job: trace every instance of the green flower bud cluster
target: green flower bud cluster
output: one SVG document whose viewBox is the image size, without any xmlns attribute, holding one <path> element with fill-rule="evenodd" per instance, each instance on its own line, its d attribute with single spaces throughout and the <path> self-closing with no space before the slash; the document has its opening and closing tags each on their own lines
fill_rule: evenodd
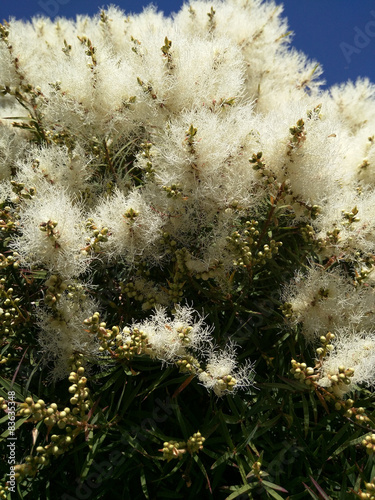
<svg viewBox="0 0 375 500">
<path fill-rule="evenodd" d="M 110 21 L 113 21 L 109 17 L 104 10 L 101 10 L 100 15 L 100 25 L 102 29 L 106 28 Z"/>
<path fill-rule="evenodd" d="M 153 167 L 152 160 L 152 151 L 151 151 L 153 144 L 149 142 L 145 142 L 140 145 L 142 152 L 141 151 L 141 156 L 145 161 L 146 159 L 146 165 L 145 169 L 146 173 L 145 175 L 147 179 L 152 180 L 154 177 L 155 172 Z"/>
<path fill-rule="evenodd" d="M 293 308 L 292 303 L 286 302 L 280 307 L 280 309 L 285 318 L 290 319 L 293 317 Z"/>
<path fill-rule="evenodd" d="M 335 403 L 335 409 L 339 411 L 340 410 L 344 411 L 344 417 L 350 418 L 354 416 L 358 420 L 362 423 L 366 423 L 370 420 L 365 413 L 365 408 L 361 407 L 354 407 L 354 402 L 351 398 L 344 401 L 340 400 Z"/>
<path fill-rule="evenodd" d="M 321 347 L 317 348 L 316 351 L 320 360 L 322 361 L 326 356 L 328 352 L 333 351 L 334 347 L 331 343 L 332 339 L 333 341 L 335 337 L 335 335 L 330 332 L 328 332 L 325 336 L 321 336 L 320 339 Z"/>
<path fill-rule="evenodd" d="M 163 245 L 167 246 L 166 247 L 165 252 L 167 254 L 173 254 L 173 256 L 172 260 L 175 261 L 176 259 L 175 255 L 176 251 L 177 241 L 173 239 L 169 233 L 165 231 L 162 234 Z"/>
<path fill-rule="evenodd" d="M 361 422 L 361 423 L 365 423 L 370 422 L 370 418 L 366 415 L 365 410 L 365 408 L 361 407 L 357 407 L 359 408 L 352 408 L 351 411 L 355 413 L 355 418 Z"/>
<path fill-rule="evenodd" d="M 201 368 L 198 360 L 192 356 L 190 355 L 184 355 L 186 356 L 182 357 L 176 361 L 176 364 L 179 369 L 180 373 L 189 373 L 193 374 L 202 373 L 202 368 Z"/>
<path fill-rule="evenodd" d="M 335 408 L 337 411 L 341 410 L 345 411 L 345 416 L 350 417 L 353 415 L 354 411 L 361 410 L 363 409 L 357 408 L 357 409 L 353 407 L 354 403 L 355 402 L 351 399 L 346 399 L 348 400 L 340 400 L 336 401 L 335 406 Z"/>
<path fill-rule="evenodd" d="M 177 331 L 181 342 L 184 346 L 189 345 L 190 341 L 191 341 L 189 335 L 192 329 L 192 327 L 188 326 L 187 327 L 181 326 L 176 329 Z"/>
<path fill-rule="evenodd" d="M 100 326 L 100 314 L 97 312 L 96 312 L 89 318 L 84 320 L 84 325 L 89 327 L 89 331 L 92 333 L 97 334 L 99 330 Z"/>
<path fill-rule="evenodd" d="M 67 132 L 66 130 L 55 132 L 57 131 L 49 130 L 45 130 L 44 134 L 45 138 L 48 143 L 55 143 L 56 145 L 67 146 L 69 150 L 73 150 L 75 146 L 75 141 L 72 135 Z"/>
<path fill-rule="evenodd" d="M 199 431 L 195 433 L 188 439 L 187 444 L 187 448 L 188 452 L 192 454 L 197 452 L 203 449 L 203 444 L 205 440 L 205 439 L 201 434 Z"/>
<path fill-rule="evenodd" d="M 350 212 L 343 210 L 342 211 L 343 217 L 345 220 L 345 222 L 343 222 L 343 225 L 349 226 L 352 224 L 356 222 L 358 222 L 361 220 L 357 217 L 356 217 L 358 213 L 358 208 L 355 206 Z"/>
<path fill-rule="evenodd" d="M 19 416 L 24 417 L 28 417 L 31 422 L 43 421 L 48 428 L 57 425 L 58 429 L 63 429 L 68 425 L 78 426 L 78 414 L 83 415 L 89 410 L 90 405 L 87 400 L 89 396 L 89 390 L 86 386 L 87 380 L 84 376 L 84 368 L 79 366 L 78 370 L 70 373 L 69 380 L 72 384 L 69 388 L 69 392 L 73 395 L 70 400 L 70 403 L 75 406 L 73 409 L 67 407 L 63 410 L 59 411 L 56 403 L 52 403 L 47 406 L 43 400 L 39 400 L 35 403 L 31 397 L 27 397 L 24 402 L 20 404 Z"/>
<path fill-rule="evenodd" d="M 362 268 L 358 271 L 355 271 L 355 275 L 354 282 L 355 286 L 357 286 L 363 284 L 367 279 L 373 269 L 372 263 L 371 265 L 370 263 L 370 267 L 360 267 Z"/>
<path fill-rule="evenodd" d="M 291 361 L 292 367 L 290 371 L 296 379 L 308 386 L 312 388 L 314 387 L 314 383 L 320 378 L 320 375 L 315 368 L 307 366 L 305 362 L 300 363 L 293 359 Z"/>
<path fill-rule="evenodd" d="M 124 358 L 129 360 L 133 358 L 135 355 L 139 355 L 145 352 L 148 346 L 148 338 L 146 334 L 141 330 L 134 328 L 131 332 L 129 328 L 125 328 L 123 331 L 124 334 L 128 334 L 131 336 L 123 342 L 121 335 L 119 338 L 119 342 L 120 344 L 115 351 L 115 352 L 120 358 Z"/>
<path fill-rule="evenodd" d="M 60 248 L 60 243 L 59 245 L 58 240 L 60 237 L 59 231 L 56 228 L 58 224 L 58 222 L 54 220 L 47 220 L 49 221 L 40 223 L 39 227 L 41 231 L 46 233 L 47 237 L 50 238 L 51 241 L 56 249 Z"/>
<path fill-rule="evenodd" d="M 214 278 L 218 275 L 218 271 L 220 266 L 220 263 L 218 266 L 214 267 L 210 267 L 208 270 L 201 273 L 196 274 L 196 279 L 201 279 L 199 280 L 207 281 L 210 279 Z"/>
<path fill-rule="evenodd" d="M 320 213 L 321 211 L 321 207 L 318 205 L 312 205 L 313 206 L 309 207 L 310 209 L 311 217 L 312 219 L 316 219 Z"/>
<path fill-rule="evenodd" d="M 32 397 L 27 397 L 24 402 L 20 404 L 19 415 L 23 417 L 29 417 L 35 420 L 39 421 L 51 414 L 53 414 L 57 409 L 57 405 L 53 404 L 50 411 L 48 413 L 45 402 L 43 400 L 39 400 L 35 403 Z"/>
<path fill-rule="evenodd" d="M 49 462 L 49 458 L 52 454 L 52 456 L 56 457 L 65 453 L 68 449 L 72 447 L 74 436 L 68 434 L 66 435 L 59 435 L 53 434 L 51 437 L 51 443 L 44 446 L 39 446 L 35 449 L 39 455 L 38 460 L 41 464 L 45 465 Z M 70 434 L 72 434 L 72 430 L 70 428 Z"/>
<path fill-rule="evenodd" d="M 71 372 L 68 380 L 72 385 L 68 388 L 71 394 L 70 403 L 74 406 L 73 408 L 67 407 L 63 410 L 59 411 L 56 402 L 47 406 L 45 402 L 40 399 L 35 402 L 32 397 L 27 397 L 24 402 L 19 405 L 20 409 L 18 415 L 22 417 L 28 417 L 28 420 L 34 422 L 43 421 L 46 426 L 50 428 L 56 425 L 60 430 L 65 429 L 65 434 L 53 434 L 51 437 L 51 442 L 44 446 L 40 445 L 36 448 L 37 455 L 34 456 L 30 455 L 25 458 L 25 463 L 20 464 L 15 466 L 16 475 L 16 480 L 21 480 L 26 476 L 35 476 L 39 465 L 45 466 L 49 464 L 51 456 L 56 457 L 62 454 L 71 447 L 78 434 L 84 431 L 87 425 L 88 413 L 91 407 L 91 403 L 89 400 L 89 390 L 86 386 L 88 379 L 84 376 L 85 370 L 82 365 L 82 355 L 77 355 L 69 359 L 73 371 Z M 1 408 L 6 409 L 4 398 L 0 398 Z"/>
<path fill-rule="evenodd" d="M 92 145 L 91 150 L 92 148 L 92 153 L 94 154 L 95 158 L 100 159 L 102 156 L 102 148 L 98 138 L 95 136 L 93 136 L 90 144 Z"/>
<path fill-rule="evenodd" d="M 148 278 L 149 277 L 151 273 L 149 269 L 149 266 L 144 262 L 138 259 L 136 259 L 136 276 L 142 276 L 146 278 L 147 277 Z M 124 284 L 122 283 L 124 282 L 120 282 L 120 285 Z"/>
<path fill-rule="evenodd" d="M 5 363 L 7 363 L 12 359 L 12 355 L 10 353 L 6 355 L 4 354 L 0 354 L 0 365 L 5 365 Z"/>
<path fill-rule="evenodd" d="M 9 29 L 7 27 L 8 23 L 4 23 L 6 24 L 4 25 L 0 23 L 0 40 L 1 40 L 7 44 L 8 44 Z"/>
<path fill-rule="evenodd" d="M 26 476 L 35 476 L 38 470 L 38 465 L 46 466 L 50 464 L 51 457 L 57 457 L 61 455 L 71 448 L 76 436 L 80 431 L 74 431 L 70 428 L 67 428 L 67 433 L 63 435 L 59 435 L 53 434 L 51 437 L 51 442 L 44 446 L 39 445 L 36 448 L 37 455 L 29 455 L 25 457 L 25 463 L 19 464 L 15 466 L 15 476 L 17 481 L 21 480 Z"/>
<path fill-rule="evenodd" d="M 91 252 L 98 253 L 102 251 L 101 244 L 108 241 L 109 232 L 107 226 L 99 230 L 91 218 L 87 220 L 86 226 L 92 231 L 92 237 L 87 237 L 86 242 L 87 240 L 87 246 L 81 252 L 85 253 Z"/>
<path fill-rule="evenodd" d="M 254 462 L 252 466 L 252 471 L 255 477 L 257 477 L 259 480 L 263 474 L 264 474 L 262 470 L 261 472 L 261 465 L 262 465 L 260 461 L 256 461 L 258 462 Z"/>
<path fill-rule="evenodd" d="M 251 221 L 246 221 L 246 229 L 241 233 L 238 231 L 234 231 L 231 236 L 227 237 L 228 244 L 233 248 L 234 252 L 238 257 L 233 263 L 235 266 L 239 266 L 245 268 L 257 265 L 265 265 L 268 259 L 272 259 L 273 255 L 278 253 L 279 248 L 282 244 L 282 242 L 277 242 L 274 240 L 270 240 L 269 244 L 264 244 L 261 250 L 257 237 L 261 234 L 257 228 L 259 223 L 253 220 Z"/>
<path fill-rule="evenodd" d="M 30 476 L 28 477 L 33 477 L 37 474 L 38 470 L 39 461 L 39 457 L 29 455 L 25 457 L 25 463 L 15 465 L 14 468 L 16 481 L 22 481 L 25 477 Z"/>
<path fill-rule="evenodd" d="M 131 360 L 136 354 L 139 355 L 144 353 L 148 345 L 148 338 L 145 333 L 137 328 L 130 329 L 126 327 L 121 334 L 118 327 L 114 326 L 111 330 L 106 329 L 106 323 L 100 321 L 100 315 L 96 312 L 93 316 L 85 320 L 84 324 L 89 327 L 89 331 L 97 336 L 100 345 L 99 350 L 101 352 L 108 351 L 111 356 L 120 359 L 124 359 Z"/>
<path fill-rule="evenodd" d="M 373 455 L 375 452 L 375 434 L 369 434 L 361 441 L 362 446 L 366 448 L 366 452 L 370 455 Z"/>
<path fill-rule="evenodd" d="M 249 162 L 253 164 L 253 168 L 260 176 L 265 184 L 274 184 L 276 180 L 276 179 L 273 174 L 270 170 L 266 168 L 266 164 L 261 160 L 263 153 L 261 152 L 256 153 L 258 154 L 253 154 L 252 158 L 248 160 L 250 161 Z"/>
<path fill-rule="evenodd" d="M 21 299 L 18 297 L 14 297 L 14 288 L 5 288 L 6 281 L 4 277 L 0 281 L 0 335 L 8 337 L 13 333 L 15 327 L 20 321 L 25 320 L 20 310 L 19 305 Z M 3 357 L 1 363 L 5 362 Z"/>
<path fill-rule="evenodd" d="M 19 268 L 19 262 L 16 258 L 20 255 L 16 252 L 12 252 L 12 255 L 8 255 L 6 256 L 2 254 L 0 254 L 0 268 L 6 268 L 10 266 L 12 266 L 14 270 Z M 0 281 L 3 282 L 3 279 Z"/>
<path fill-rule="evenodd" d="M 358 169 L 360 170 L 364 169 L 365 171 L 370 165 L 370 161 L 369 163 L 368 158 L 364 158 L 361 164 L 359 166 L 358 164 Z"/>
<path fill-rule="evenodd" d="M 106 350 L 112 352 L 111 348 L 116 346 L 115 340 L 119 333 L 119 328 L 115 326 L 110 330 L 106 329 L 106 322 L 100 322 L 100 314 L 96 311 L 91 318 L 84 320 L 84 325 L 89 327 L 89 332 L 96 335 L 99 341 L 100 345 L 99 350 L 102 352 Z"/>
<path fill-rule="evenodd" d="M 139 215 L 139 212 L 138 212 L 132 208 L 129 208 L 123 215 L 124 218 L 132 224 Z"/>
<path fill-rule="evenodd" d="M 8 498 L 9 491 L 9 487 L 7 485 L 3 486 L 0 485 L 0 500 L 7 500 Z"/>
<path fill-rule="evenodd" d="M 182 275 L 182 273 L 186 273 L 187 272 L 186 261 L 188 255 L 188 251 L 184 246 L 183 248 L 175 250 L 175 260 L 177 265 L 177 269 L 181 274 L 180 278 Z"/>
<path fill-rule="evenodd" d="M 87 50 L 85 51 L 86 55 L 90 57 L 91 61 L 92 62 L 88 63 L 88 67 L 93 71 L 96 65 L 97 65 L 96 52 L 96 47 L 93 46 L 91 40 L 86 36 L 78 36 L 79 41 L 85 46 L 87 47 Z"/>
<path fill-rule="evenodd" d="M 163 185 L 162 188 L 167 194 L 167 197 L 172 198 L 177 198 L 182 196 L 182 189 L 180 185 L 181 184 L 173 184 L 169 186 Z"/>
<path fill-rule="evenodd" d="M 142 302 L 144 301 L 145 297 L 139 290 L 137 290 L 136 284 L 132 282 L 125 283 L 127 284 L 121 283 L 121 288 L 122 292 L 126 294 L 128 298 L 132 298 L 137 301 Z M 151 302 L 154 297 L 152 297 L 151 295 L 147 298 L 151 298 Z M 140 282 L 140 280 L 139 279 L 138 282 L 138 286 Z M 146 280 L 141 280 L 144 281 Z"/>
<path fill-rule="evenodd" d="M 35 187 L 25 188 L 25 187 L 24 183 L 17 182 L 11 179 L 10 184 L 11 182 L 13 192 L 16 193 L 16 194 L 19 198 L 30 199 L 36 194 L 36 190 Z"/>
<path fill-rule="evenodd" d="M 338 373 L 336 374 L 328 374 L 327 376 L 331 383 L 331 386 L 326 389 L 330 392 L 334 392 L 334 389 L 341 386 L 345 385 L 349 385 L 352 383 L 351 382 L 350 378 L 354 376 L 354 370 L 351 368 L 346 369 L 343 365 L 338 368 Z"/>
<path fill-rule="evenodd" d="M 144 82 L 141 78 L 137 77 L 137 81 L 138 83 L 142 88 L 145 94 L 147 94 L 154 100 L 156 100 L 158 97 L 151 83 L 149 82 Z"/>
<path fill-rule="evenodd" d="M 223 377 L 217 378 L 217 386 L 218 390 L 221 394 L 225 392 L 226 391 L 233 391 L 237 383 L 237 381 L 234 376 L 228 375 L 224 375 Z"/>
<path fill-rule="evenodd" d="M 203 444 L 205 439 L 199 431 L 190 436 L 187 442 L 183 441 L 179 442 L 173 440 L 163 443 L 163 448 L 158 451 L 163 451 L 163 458 L 169 462 L 171 460 L 175 458 L 180 459 L 187 451 L 191 454 L 195 453 L 203 449 Z"/>
<path fill-rule="evenodd" d="M 180 281 L 183 275 L 182 274 L 179 270 L 177 270 L 174 275 L 174 277 L 173 282 L 167 281 L 169 286 L 168 293 L 170 299 L 172 303 L 179 303 L 181 300 L 183 296 L 183 290 L 185 283 Z"/>
<path fill-rule="evenodd" d="M 218 259 L 215 259 L 213 265 L 209 266 L 207 270 L 202 272 L 203 273 L 198 273 L 195 275 L 196 279 L 200 279 L 204 281 L 208 281 L 210 279 L 217 277 L 221 274 L 223 265 L 222 261 Z"/>
<path fill-rule="evenodd" d="M 5 206 L 4 208 L 0 210 L 0 228 L 4 236 L 4 233 L 11 233 L 16 230 L 17 227 L 16 222 L 14 216 L 11 212 L 11 208 L 9 206 Z"/>
<path fill-rule="evenodd" d="M 51 275 L 45 283 L 47 289 L 44 300 L 45 304 L 51 308 L 55 308 L 57 303 L 61 297 L 62 293 L 67 289 L 67 283 L 63 281 L 61 277 L 57 275 Z"/>
<path fill-rule="evenodd" d="M 234 231 L 231 236 L 228 236 L 227 239 L 228 243 L 234 248 L 235 252 L 239 254 L 239 259 L 233 263 L 236 265 L 241 265 L 245 267 L 252 264 L 253 260 L 253 255 L 250 248 L 254 248 L 258 243 L 256 238 L 260 235 L 258 228 L 257 227 L 259 223 L 253 220 L 251 222 L 246 220 L 246 228 L 242 234 L 239 233 L 239 231 Z"/>
<path fill-rule="evenodd" d="M 196 271 L 190 271 L 186 263 L 192 256 L 186 248 L 176 248 L 177 242 L 170 237 L 169 233 L 165 232 L 161 235 L 167 248 L 166 253 L 172 254 L 172 262 L 176 263 L 174 278 L 174 283 L 176 284 L 180 282 L 182 278 L 189 276 Z M 222 265 L 222 263 L 219 259 L 215 259 L 213 264 L 205 271 L 194 274 L 196 279 L 201 279 L 205 281 L 218 275 L 219 269 Z M 182 294 L 177 295 L 177 285 L 176 288 L 176 296 L 177 300 L 174 300 L 174 303 L 179 302 Z M 180 292 L 184 284 L 180 283 L 178 292 Z"/>
<path fill-rule="evenodd" d="M 0 365 L 3 365 L 10 361 L 12 358 L 12 354 L 8 353 L 10 354 L 4 355 L 5 354 L 0 354 Z"/>
<path fill-rule="evenodd" d="M 64 412 L 60 412 L 60 419 L 63 418 L 63 424 L 58 426 L 60 428 L 64 428 L 66 424 L 73 425 L 76 423 L 76 416 L 80 415 L 81 418 L 85 418 L 86 414 L 91 409 L 91 403 L 89 399 L 90 390 L 86 387 L 87 381 L 87 377 L 83 376 L 85 371 L 83 366 L 78 366 L 81 362 L 78 358 L 75 362 L 76 369 L 70 373 L 68 380 L 72 383 L 68 390 L 71 395 L 70 402 L 74 407 L 72 410 L 73 417 L 71 419 L 68 411 L 67 413 L 65 408 Z"/>
<path fill-rule="evenodd" d="M 67 285 L 66 292 L 67 292 L 66 296 L 70 299 L 75 301 L 76 303 L 83 302 L 87 299 L 87 294 L 86 296 L 85 288 L 82 283 L 76 282 L 72 282 Z"/>
<path fill-rule="evenodd" d="M 153 281 L 145 279 L 138 277 L 133 284 L 133 282 L 124 283 L 120 283 L 121 291 L 126 294 L 128 298 L 133 299 L 137 301 L 142 303 L 142 309 L 147 310 L 153 308 L 156 304 L 161 303 L 163 294 L 155 289 L 155 285 Z M 144 291 L 147 290 L 147 293 Z"/>
<path fill-rule="evenodd" d="M 163 459 L 167 460 L 168 462 L 173 459 L 176 458 L 181 458 L 184 453 L 185 455 L 186 451 L 186 442 L 170 441 L 163 443 L 163 447 L 160 451 L 164 452 L 163 453 Z"/>
<path fill-rule="evenodd" d="M 197 128 L 195 128 L 192 123 L 189 128 L 185 133 L 185 139 L 187 146 L 188 150 L 190 154 L 195 155 L 195 149 L 194 145 L 195 139 L 194 139 L 197 133 Z"/>
<path fill-rule="evenodd" d="M 325 248 L 332 245 L 337 245 L 340 239 L 340 229 L 336 228 L 331 231 L 327 231 L 326 233 L 327 237 L 325 238 L 321 238 L 317 240 L 318 245 L 322 248 Z"/>
<path fill-rule="evenodd" d="M 216 12 L 212 6 L 211 7 L 210 12 L 207 13 L 209 20 L 207 24 L 209 34 L 210 33 L 211 33 L 215 30 L 216 26 L 216 21 L 215 16 Z"/>
<path fill-rule="evenodd" d="M 296 124 L 296 126 L 294 126 L 290 127 L 289 131 L 292 136 L 288 145 L 288 155 L 291 155 L 293 150 L 301 146 L 302 144 L 306 139 L 306 134 L 304 121 L 303 119 L 299 119 Z"/>
<path fill-rule="evenodd" d="M 375 476 L 371 481 L 370 483 L 365 483 L 365 489 L 368 491 L 364 492 L 360 492 L 359 497 L 362 500 L 375 500 Z"/>
<path fill-rule="evenodd" d="M 308 224 L 306 224 L 300 228 L 301 235 L 304 242 L 308 243 L 312 243 L 315 239 L 315 232 L 312 226 Z"/>
<path fill-rule="evenodd" d="M 139 47 L 141 44 L 141 42 L 137 39 L 132 36 L 131 37 L 131 41 L 133 42 L 132 51 L 137 54 L 140 55 Z"/>
<path fill-rule="evenodd" d="M 309 120 L 317 120 L 322 118 L 321 110 L 322 106 L 322 104 L 319 104 L 312 109 L 314 110 L 308 110 L 307 112 L 307 116 Z"/>
</svg>

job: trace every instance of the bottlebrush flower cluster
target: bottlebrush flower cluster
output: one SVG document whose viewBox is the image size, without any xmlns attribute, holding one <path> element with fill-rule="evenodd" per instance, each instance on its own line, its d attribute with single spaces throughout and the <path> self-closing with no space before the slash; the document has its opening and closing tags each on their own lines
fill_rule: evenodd
<svg viewBox="0 0 375 500">
<path fill-rule="evenodd" d="M 236 331 L 200 330 L 200 316 L 210 312 L 212 304 L 221 304 L 224 310 L 251 310 L 252 299 L 263 290 L 261 276 L 273 280 L 285 318 L 278 317 L 280 328 L 296 328 L 311 344 L 329 332 L 335 335 L 334 348 L 322 361 L 316 382 L 327 388 L 342 366 L 354 371 L 353 382 L 374 385 L 374 339 L 375 167 L 375 86 L 365 79 L 321 91 L 320 66 L 292 48 L 281 8 L 257 0 L 193 1 L 170 19 L 150 8 L 130 18 L 114 6 L 92 18 L 80 16 L 75 20 L 36 18 L 30 23 L 14 20 L 0 27 L 0 194 L 3 234 L 16 263 L 29 272 L 44 271 L 41 297 L 33 302 L 42 353 L 55 362 L 55 376 L 62 376 L 72 353 L 80 352 L 92 361 L 101 357 L 100 343 L 83 322 L 99 310 L 108 322 L 123 327 L 122 346 L 129 342 L 135 325 L 146 333 L 149 342 L 140 354 L 170 362 L 182 361 L 188 349 L 179 335 L 192 328 L 189 347 L 205 354 L 203 364 L 197 380 L 220 395 L 251 383 L 252 371 L 248 360 L 241 369 L 229 337 Z M 288 247 L 292 236 L 298 236 L 303 251 L 297 261 L 286 257 L 295 251 Z M 197 328 L 191 308 L 197 310 Z"/>
</svg>

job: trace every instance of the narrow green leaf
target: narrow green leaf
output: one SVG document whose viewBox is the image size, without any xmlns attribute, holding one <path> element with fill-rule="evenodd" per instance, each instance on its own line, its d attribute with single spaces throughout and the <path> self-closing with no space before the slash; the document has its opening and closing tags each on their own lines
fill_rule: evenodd
<svg viewBox="0 0 375 500">
<path fill-rule="evenodd" d="M 25 418 L 18 418 L 16 422 L 15 423 L 15 430 L 17 430 L 26 420 L 27 422 L 28 417 L 23 417 Z M 7 438 L 9 435 L 9 431 L 7 428 L 0 436 L 0 438 Z M 6 415 L 6 420 L 8 420 L 8 415 Z M 2 420 L 3 422 L 3 419 Z"/>
<path fill-rule="evenodd" d="M 240 496 L 245 493 L 249 492 L 253 487 L 252 485 L 245 485 L 239 488 L 228 496 L 228 497 L 225 498 L 225 500 L 232 500 Z"/>
<path fill-rule="evenodd" d="M 312 491 L 310 487 L 304 483 L 302 483 L 304 486 L 306 490 L 314 500 L 319 500 L 319 499 L 316 494 Z"/>
<path fill-rule="evenodd" d="M 308 433 L 309 427 L 309 408 L 308 403 L 304 395 L 305 394 L 301 394 L 302 400 L 303 409 L 304 417 L 304 437 L 306 438 Z"/>
<path fill-rule="evenodd" d="M 198 466 L 205 478 L 207 483 L 207 487 L 212 495 L 212 491 L 209 477 L 205 468 L 202 462 L 197 454 L 193 455 L 194 462 L 196 462 Z"/>
<path fill-rule="evenodd" d="M 140 480 L 143 493 L 146 499 L 149 500 L 149 495 L 146 478 L 145 474 L 144 467 L 141 467 L 140 470 Z"/>
<path fill-rule="evenodd" d="M 367 433 L 353 439 L 348 440 L 340 446 L 333 452 L 332 457 L 338 455 L 349 446 L 354 446 L 360 443 L 365 437 L 368 433 Z"/>
<path fill-rule="evenodd" d="M 222 464 L 227 462 L 229 459 L 234 457 L 234 452 L 230 451 L 229 451 L 225 453 L 211 466 L 211 470 L 215 469 L 216 468 Z"/>
<path fill-rule="evenodd" d="M 278 500 L 284 500 L 283 497 L 282 497 L 275 491 L 274 490 L 267 487 L 265 487 L 266 490 L 270 495 Z"/>
<path fill-rule="evenodd" d="M 312 476 L 309 476 L 316 489 L 317 489 L 323 500 L 331 500 L 331 499 L 323 490 L 317 482 Z"/>
<path fill-rule="evenodd" d="M 286 493 L 288 493 L 288 491 L 284 488 L 278 485 L 268 481 L 264 480 L 263 479 L 262 484 L 268 487 L 273 489 L 274 490 L 280 491 Z"/>
</svg>

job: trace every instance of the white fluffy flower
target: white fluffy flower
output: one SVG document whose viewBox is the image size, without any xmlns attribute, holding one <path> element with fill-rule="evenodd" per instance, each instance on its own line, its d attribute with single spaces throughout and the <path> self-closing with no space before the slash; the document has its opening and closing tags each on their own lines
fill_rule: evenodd
<svg viewBox="0 0 375 500">
<path fill-rule="evenodd" d="M 195 317 L 195 311 L 189 307 L 176 306 L 176 310 L 172 320 L 167 314 L 166 309 L 162 308 L 156 308 L 155 314 L 148 320 L 134 326 L 141 330 L 147 335 L 149 346 L 147 352 L 149 355 L 167 363 L 171 363 L 176 361 L 185 355 L 199 353 L 200 357 L 212 349 L 212 342 L 211 329 L 205 325 L 202 317 Z"/>
<path fill-rule="evenodd" d="M 317 238 L 326 238 L 328 231 L 338 230 L 338 242 L 334 245 L 333 252 L 343 254 L 346 258 L 355 260 L 358 252 L 371 253 L 375 253 L 375 221 L 373 215 L 375 208 L 375 190 L 371 189 L 365 189 L 359 193 L 353 189 L 339 190 L 330 197 L 323 211 L 314 224 L 317 230 Z M 332 249 L 328 246 L 328 254 Z"/>
<path fill-rule="evenodd" d="M 105 199 L 96 208 L 91 216 L 99 228 L 108 228 L 108 243 L 103 248 L 110 256 L 117 257 L 122 257 L 132 264 L 136 256 L 140 256 L 147 252 L 152 252 L 152 246 L 155 241 L 160 235 L 160 229 L 162 225 L 162 220 L 159 214 L 148 203 L 140 190 L 134 190 L 127 196 L 117 189 L 113 195 Z"/>
<path fill-rule="evenodd" d="M 73 194 L 79 194 L 88 188 L 88 181 L 92 175 L 92 170 L 90 170 L 90 164 L 91 158 L 86 156 L 85 151 L 82 146 L 78 145 L 71 151 L 65 146 L 60 146 L 50 145 L 43 147 L 31 147 L 25 160 L 18 162 L 18 169 L 17 178 L 19 182 L 27 183 L 26 185 L 35 187 L 38 191 L 40 185 L 41 189 L 45 189 L 46 184 L 59 186 L 59 188 L 68 190 Z"/>
<path fill-rule="evenodd" d="M 223 351 L 213 350 L 208 358 L 205 370 L 199 374 L 199 380 L 206 388 L 214 391 L 216 395 L 221 397 L 225 394 L 234 392 L 241 388 L 247 388 L 252 385 L 253 377 L 253 372 L 252 365 L 249 361 L 241 366 L 238 364 L 237 355 L 234 345 L 229 343 Z"/>
<path fill-rule="evenodd" d="M 8 125 L 3 123 L 0 119 L 0 180 L 6 179 L 10 177 L 12 169 L 14 170 L 17 158 L 20 157 L 26 148 L 24 138 Z M 3 111 L 0 106 L 0 111 L 6 112 L 6 110 Z"/>
<path fill-rule="evenodd" d="M 356 384 L 364 384 L 371 387 L 375 386 L 375 333 L 372 331 L 363 331 L 355 335 L 347 329 L 343 329 L 338 336 L 334 346 L 334 350 L 323 362 L 321 374 L 323 375 L 318 382 L 320 386 L 330 388 L 339 397 L 346 393 L 354 390 Z M 344 369 L 350 369 L 355 372 L 350 378 L 351 384 L 339 384 L 335 383 L 335 377 Z"/>
<path fill-rule="evenodd" d="M 76 291 L 75 297 L 70 298 L 66 294 L 61 297 L 56 305 L 58 314 L 52 314 L 44 310 L 38 310 L 38 321 L 41 328 L 38 339 L 45 361 L 53 363 L 53 368 L 51 374 L 52 379 L 60 379 L 65 377 L 70 373 L 69 363 L 69 359 L 73 354 L 81 353 L 90 358 L 98 357 L 98 346 L 95 336 L 88 332 L 83 323 L 85 319 L 91 316 L 97 310 L 97 305 L 90 299 L 86 297 L 81 293 L 78 300 Z"/>
<path fill-rule="evenodd" d="M 291 324 L 301 324 L 304 336 L 310 341 L 320 335 L 324 335 L 329 331 L 335 334 L 337 329 L 347 325 L 357 331 L 371 326 L 375 312 L 374 290 L 372 288 L 356 287 L 342 274 L 336 270 L 327 271 L 317 266 L 309 269 L 305 275 L 298 274 L 293 281 L 285 287 L 283 297 L 284 301 L 292 305 L 292 315 L 290 319 Z"/>
<path fill-rule="evenodd" d="M 73 202 L 71 197 L 63 190 L 56 187 L 52 187 L 40 192 L 30 200 L 26 200 L 22 205 L 19 213 L 20 235 L 13 240 L 12 246 L 19 254 L 24 265 L 31 266 L 38 264 L 44 266 L 52 273 L 57 273 L 66 278 L 77 276 L 83 272 L 88 266 L 88 260 L 82 253 L 86 237 L 83 211 L 79 204 Z"/>
</svg>

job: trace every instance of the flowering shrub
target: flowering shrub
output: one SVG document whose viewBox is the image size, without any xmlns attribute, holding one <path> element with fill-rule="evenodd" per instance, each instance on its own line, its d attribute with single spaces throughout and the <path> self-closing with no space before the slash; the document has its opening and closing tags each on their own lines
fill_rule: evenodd
<svg viewBox="0 0 375 500">
<path fill-rule="evenodd" d="M 16 420 L 17 458 L 8 459 L 7 430 L 3 434 L 3 463 L 8 464 L 0 494 L 4 499 L 17 490 L 21 498 L 33 498 L 42 487 L 48 498 L 106 498 L 109 490 L 114 498 L 305 498 L 308 491 L 312 498 L 374 498 L 373 458 L 375 437 L 372 389 L 375 384 L 375 86 L 363 79 L 321 91 L 321 67 L 293 49 L 281 7 L 257 0 L 193 1 L 171 19 L 150 8 L 130 18 L 114 6 L 93 18 L 79 17 L 74 21 L 39 18 L 29 23 L 13 20 L 0 26 L 0 141 L 1 273 L 0 288 L 2 420 Z"/>
</svg>

